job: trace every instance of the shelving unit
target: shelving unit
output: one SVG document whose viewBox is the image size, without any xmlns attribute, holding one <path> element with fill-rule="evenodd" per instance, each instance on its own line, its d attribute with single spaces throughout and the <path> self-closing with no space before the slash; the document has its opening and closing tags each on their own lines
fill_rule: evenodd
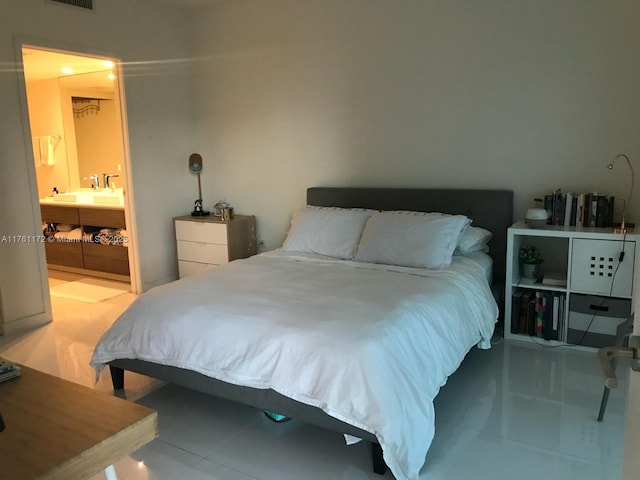
<svg viewBox="0 0 640 480">
<path fill-rule="evenodd" d="M 533 336 L 535 340 L 550 345 L 573 345 L 578 343 L 582 346 L 596 348 L 605 344 L 615 344 L 616 327 L 632 316 L 634 270 L 638 235 L 613 233 L 611 229 L 550 226 L 540 229 L 529 228 L 524 222 L 518 222 L 508 229 L 505 305 L 505 339 L 529 340 Z M 544 336 L 530 335 L 530 328 L 523 332 L 521 317 L 526 312 L 520 309 L 520 293 L 535 295 L 536 292 L 551 293 L 547 298 L 555 296 L 564 301 L 564 307 L 555 321 L 558 328 L 557 340 L 545 340 Z M 566 276 L 566 286 L 544 285 L 537 279 L 522 278 L 518 255 L 521 245 L 534 245 L 542 252 L 544 261 L 540 266 L 540 274 L 560 273 Z M 625 252 L 624 257 L 620 262 L 621 252 Z"/>
</svg>

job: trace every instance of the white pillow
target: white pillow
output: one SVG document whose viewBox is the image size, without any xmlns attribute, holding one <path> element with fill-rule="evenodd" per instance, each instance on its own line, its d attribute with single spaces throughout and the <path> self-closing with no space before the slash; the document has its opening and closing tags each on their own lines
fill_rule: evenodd
<svg viewBox="0 0 640 480">
<path fill-rule="evenodd" d="M 465 215 L 409 215 L 405 213 L 393 212 L 379 212 L 372 215 L 367 222 L 354 260 L 364 262 L 387 264 L 423 268 L 443 268 L 450 265 L 452 255 L 463 229 L 469 225 L 470 221 Z"/>
<path fill-rule="evenodd" d="M 488 252 L 488 243 L 492 237 L 492 233 L 489 231 L 480 227 L 468 226 L 461 235 L 457 246 L 454 252 L 454 255 L 466 255 L 477 252 Z"/>
<path fill-rule="evenodd" d="M 323 255 L 341 259 L 351 259 L 355 254 L 357 246 L 367 220 L 374 212 L 373 210 L 307 206 L 295 212 L 292 219 L 291 226 L 282 248 L 283 250 Z"/>
</svg>

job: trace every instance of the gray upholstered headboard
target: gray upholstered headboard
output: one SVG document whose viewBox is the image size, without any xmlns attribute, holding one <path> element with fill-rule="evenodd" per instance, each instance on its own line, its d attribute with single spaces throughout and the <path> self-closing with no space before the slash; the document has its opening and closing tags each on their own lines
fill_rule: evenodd
<svg viewBox="0 0 640 480">
<path fill-rule="evenodd" d="M 317 206 L 330 206 L 346 208 L 368 208 L 378 210 L 404 210 L 428 212 L 439 212 L 453 214 L 463 214 L 473 220 L 473 225 L 487 229 L 493 233 L 493 238 L 489 244 L 490 254 L 494 260 L 494 282 L 505 283 L 507 229 L 513 222 L 513 192 L 509 190 L 453 189 L 426 189 L 339 187 L 313 187 L 307 189 L 307 204 Z"/>
</svg>

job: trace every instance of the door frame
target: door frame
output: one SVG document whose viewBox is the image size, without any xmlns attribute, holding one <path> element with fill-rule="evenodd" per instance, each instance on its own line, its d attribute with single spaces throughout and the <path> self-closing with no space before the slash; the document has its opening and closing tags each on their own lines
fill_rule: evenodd
<svg viewBox="0 0 640 480">
<path fill-rule="evenodd" d="M 127 229 L 131 292 L 139 295 L 142 291 L 142 284 L 140 270 L 138 240 L 133 191 L 133 184 L 126 103 L 124 85 L 122 56 L 112 52 L 106 52 L 100 49 L 85 45 L 71 44 L 38 38 L 15 36 L 14 45 L 18 67 L 22 73 L 24 69 L 22 47 L 59 52 L 74 55 L 103 58 L 107 58 L 114 61 L 113 71 L 115 75 L 114 84 L 114 99 L 117 103 L 117 117 L 121 127 L 123 168 L 125 173 L 125 203 L 124 210 Z M 26 156 L 29 165 L 28 172 L 33 208 L 34 224 L 42 225 L 42 220 L 39 205 L 37 182 L 32 148 L 28 148 L 31 144 L 31 134 L 24 72 L 18 84 L 20 93 L 19 102 L 23 113 L 22 118 Z M 38 254 L 43 257 L 40 263 L 40 275 L 44 289 L 49 297 L 47 264 L 43 245 Z M 48 308 L 50 313 L 51 308 L 49 303 Z"/>
</svg>

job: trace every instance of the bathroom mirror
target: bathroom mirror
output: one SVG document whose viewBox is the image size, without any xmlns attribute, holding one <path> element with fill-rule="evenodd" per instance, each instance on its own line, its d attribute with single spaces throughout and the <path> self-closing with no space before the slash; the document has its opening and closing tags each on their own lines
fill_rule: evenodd
<svg viewBox="0 0 640 480">
<path fill-rule="evenodd" d="M 120 187 L 124 186 L 122 163 L 123 163 L 123 151 L 122 128 L 112 80 L 107 77 L 107 73 L 103 71 L 78 75 L 72 75 L 59 78 L 61 104 L 69 181 L 69 188 L 73 189 L 91 186 L 90 175 L 98 174 L 101 188 L 105 186 L 102 179 L 103 174 L 118 174 L 115 186 Z"/>
</svg>

